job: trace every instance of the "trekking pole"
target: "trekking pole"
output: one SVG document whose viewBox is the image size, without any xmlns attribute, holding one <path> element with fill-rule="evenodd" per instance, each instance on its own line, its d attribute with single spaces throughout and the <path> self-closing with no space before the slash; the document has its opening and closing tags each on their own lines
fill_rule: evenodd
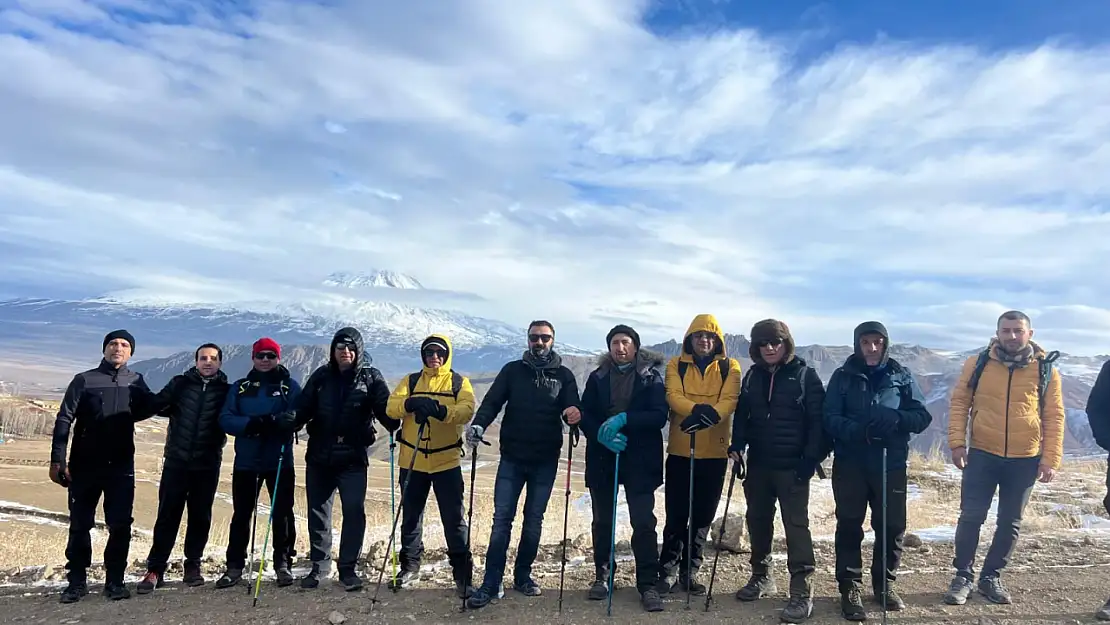
<svg viewBox="0 0 1110 625">
<path fill-rule="evenodd" d="M 249 575 L 253 568 L 255 553 L 255 541 L 257 522 L 257 509 L 261 486 L 261 473 L 256 473 L 255 485 L 254 504 L 252 510 L 252 525 L 250 551 L 247 568 L 248 582 L 245 587 L 249 596 L 252 592 Z"/>
<path fill-rule="evenodd" d="M 615 452 L 614 475 L 614 486 L 610 540 L 610 549 L 608 591 L 608 595 L 607 616 L 611 617 L 612 601 L 614 590 L 615 568 L 616 526 L 619 485 L 620 452 Z"/>
<path fill-rule="evenodd" d="M 686 550 L 686 609 L 691 610 L 692 582 L 692 556 L 694 525 L 693 513 L 694 493 L 695 449 L 695 445 L 696 431 L 690 434 L 690 454 L 688 488 L 688 526 Z"/>
<path fill-rule="evenodd" d="M 266 560 L 266 552 L 276 504 L 276 500 L 279 489 L 281 471 L 286 444 L 282 443 L 281 449 L 271 496 L 270 510 L 267 525 L 257 576 L 255 582 L 255 586 L 253 600 L 253 607 L 257 606 L 262 577 L 262 571 L 264 568 Z"/>
<path fill-rule="evenodd" d="M 721 549 L 721 545 L 724 540 L 728 517 L 728 512 L 735 483 L 737 478 L 735 470 L 733 470 L 726 497 L 726 502 L 722 519 L 721 528 L 718 537 L 710 581 L 707 592 L 704 611 L 708 612 L 713 593 L 713 588 Z"/>
<path fill-rule="evenodd" d="M 467 591 L 473 586 L 473 564 L 471 552 L 472 523 L 474 507 L 474 498 L 476 478 L 476 469 L 478 453 L 477 447 L 471 453 L 470 486 L 467 520 L 467 555 L 469 563 L 467 571 L 467 577 L 463 593 L 461 611 L 466 611 Z M 483 439 L 481 443 L 488 446 L 491 444 Z"/>
<path fill-rule="evenodd" d="M 396 514 L 395 485 L 395 479 L 394 470 L 396 441 L 395 443 L 394 431 L 389 432 L 389 456 L 390 476 L 391 498 L 391 515 Z M 396 549 L 391 549 L 392 569 L 393 580 L 397 578 L 397 568 L 398 562 Z M 391 534 L 391 541 L 393 537 Z"/>
<path fill-rule="evenodd" d="M 378 602 L 378 596 L 389 556 L 389 552 L 393 547 L 398 524 L 404 505 L 405 498 L 417 456 L 417 450 L 414 444 L 410 464 L 401 486 L 400 493 L 401 505 L 397 507 L 393 520 L 388 547 L 384 556 L 375 590 L 374 596 L 371 599 L 371 613 Z M 427 422 L 419 426 L 416 445 L 418 445 L 423 436 Z"/>
<path fill-rule="evenodd" d="M 568 442 L 565 495 L 563 535 L 558 604 L 558 613 L 561 614 L 563 599 L 565 572 L 567 561 L 567 541 L 569 514 L 569 505 L 571 493 L 571 474 L 573 451 L 576 445 L 573 433 L 576 427 L 572 425 L 572 429 L 568 433 Z"/>
<path fill-rule="evenodd" d="M 886 625 L 887 621 L 888 581 L 888 570 L 889 564 L 887 554 L 887 449 L 884 441 L 884 446 L 882 450 L 882 538 L 883 580 L 882 623 Z"/>
</svg>

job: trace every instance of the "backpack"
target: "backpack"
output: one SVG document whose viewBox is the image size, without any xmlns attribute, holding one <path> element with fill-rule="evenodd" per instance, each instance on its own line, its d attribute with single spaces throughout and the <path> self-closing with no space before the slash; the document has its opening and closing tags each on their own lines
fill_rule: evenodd
<svg viewBox="0 0 1110 625">
<path fill-rule="evenodd" d="M 1046 354 L 1043 358 L 1037 358 L 1039 381 L 1038 387 L 1039 403 L 1039 411 L 1043 419 L 1045 397 L 1054 363 L 1060 356 L 1060 351 L 1054 351 Z M 972 402 L 974 402 L 974 396 L 983 371 L 990 358 L 990 351 L 988 347 L 979 353 L 974 370 L 967 385 L 971 390 Z"/>
<path fill-rule="evenodd" d="M 460 451 L 460 456 L 465 457 L 465 452 L 461 435 L 454 444 L 448 446 L 432 449 L 420 449 L 399 436 L 397 440 L 399 443 L 423 454 L 427 457 L 433 454 L 458 448 Z M 444 397 L 451 396 L 457 401 L 463 382 L 462 376 L 458 373 L 452 370 L 451 372 L 452 382 L 452 388 L 450 393 L 442 392 L 422 392 L 421 395 L 439 396 Z M 415 389 L 423 372 L 417 372 L 408 375 L 408 386 L 410 398 L 415 393 Z"/>
</svg>

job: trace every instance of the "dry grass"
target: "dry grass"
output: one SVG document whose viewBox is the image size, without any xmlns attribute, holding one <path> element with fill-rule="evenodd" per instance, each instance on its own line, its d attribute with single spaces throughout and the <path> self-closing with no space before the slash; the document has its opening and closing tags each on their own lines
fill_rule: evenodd
<svg viewBox="0 0 1110 625">
<path fill-rule="evenodd" d="M 57 406 L 41 401 L 10 397 L 0 397 L 0 427 L 4 438 L 33 438 L 50 436 L 53 428 Z"/>
<path fill-rule="evenodd" d="M 908 457 L 907 469 L 910 474 L 928 472 L 942 472 L 946 470 L 946 466 L 950 464 L 950 456 L 946 448 L 938 444 L 924 453 L 916 450 L 911 450 Z"/>
</svg>

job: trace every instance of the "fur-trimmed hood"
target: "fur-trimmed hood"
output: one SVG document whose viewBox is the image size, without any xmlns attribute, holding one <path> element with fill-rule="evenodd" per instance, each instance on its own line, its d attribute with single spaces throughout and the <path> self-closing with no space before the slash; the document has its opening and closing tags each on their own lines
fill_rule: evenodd
<svg viewBox="0 0 1110 625">
<path fill-rule="evenodd" d="M 795 344 L 789 328 L 785 322 L 773 319 L 765 319 L 754 324 L 750 334 L 749 356 L 753 361 L 762 365 L 766 365 L 758 345 L 763 342 L 778 339 L 782 340 L 786 349 L 780 364 L 788 364 L 795 356 Z"/>
<path fill-rule="evenodd" d="M 663 355 L 653 351 L 645 349 L 641 349 L 637 351 L 635 363 L 637 371 L 642 375 L 647 373 L 651 369 L 655 367 L 661 367 L 666 363 Z M 600 371 L 605 372 L 613 368 L 615 365 L 608 351 L 598 356 L 597 364 Z"/>
</svg>

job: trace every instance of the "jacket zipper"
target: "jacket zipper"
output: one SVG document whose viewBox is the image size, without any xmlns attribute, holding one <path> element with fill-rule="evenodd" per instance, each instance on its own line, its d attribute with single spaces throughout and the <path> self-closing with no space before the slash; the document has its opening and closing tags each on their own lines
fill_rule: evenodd
<svg viewBox="0 0 1110 625">
<path fill-rule="evenodd" d="M 1005 414 L 1004 447 L 1004 452 L 1003 457 L 1008 457 L 1009 422 L 1009 413 L 1012 383 L 1014 371 L 1013 367 L 1008 367 L 1008 380 L 1006 398 Z"/>
<path fill-rule="evenodd" d="M 202 380 L 202 394 L 198 403 L 198 414 L 197 414 L 193 424 L 193 434 L 191 438 L 191 443 L 187 458 L 188 462 L 193 460 L 197 443 L 197 438 L 199 434 L 199 421 L 206 402 L 205 401 L 208 383 L 208 380 Z"/>
<path fill-rule="evenodd" d="M 768 405 L 767 420 L 770 420 L 771 416 L 771 405 L 773 393 L 775 378 L 776 374 L 779 369 L 777 368 L 771 372 L 771 376 L 767 398 Z"/>
</svg>

